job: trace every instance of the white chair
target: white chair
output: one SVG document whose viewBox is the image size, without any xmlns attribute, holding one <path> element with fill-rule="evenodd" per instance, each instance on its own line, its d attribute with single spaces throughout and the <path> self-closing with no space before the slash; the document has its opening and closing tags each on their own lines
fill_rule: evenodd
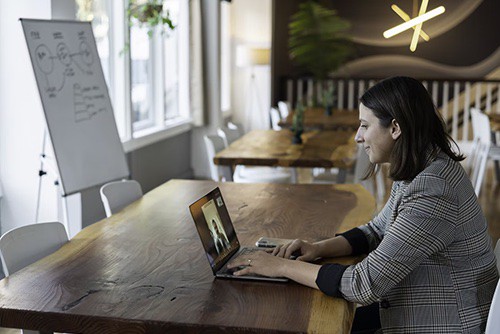
<svg viewBox="0 0 500 334">
<path fill-rule="evenodd" d="M 278 124 L 281 119 L 281 117 L 280 113 L 277 108 L 271 107 L 270 111 L 271 127 L 274 130 L 281 130 L 281 128 Z"/>
<path fill-rule="evenodd" d="M 216 154 L 220 151 L 226 148 L 226 143 L 224 139 L 220 136 L 216 135 L 204 135 L 204 141 L 209 165 L 210 169 L 210 173 L 212 180 L 217 182 L 222 181 L 233 181 L 233 176 L 231 172 L 231 167 L 227 166 L 216 165 L 213 160 Z"/>
<path fill-rule="evenodd" d="M 474 147 L 469 157 L 468 170 L 476 195 L 479 196 L 485 173 L 491 145 L 491 130 L 488 116 L 477 109 L 471 109 L 472 122 L 475 133 Z"/>
<path fill-rule="evenodd" d="M 217 129 L 217 134 L 221 137 L 222 137 L 225 142 L 225 146 L 227 147 L 233 142 L 239 138 L 241 137 L 241 133 L 239 129 L 232 129 L 228 127 L 222 127 Z"/>
<path fill-rule="evenodd" d="M 362 180 L 370 164 L 369 158 L 366 152 L 360 144 L 358 146 L 353 173 L 350 175 L 346 175 L 346 170 L 328 169 L 324 172 L 313 175 L 313 183 L 360 183 L 377 198 L 378 202 L 382 200 L 385 193 L 385 180 L 382 171 L 378 171 L 375 176 L 366 180 Z"/>
<path fill-rule="evenodd" d="M 467 158 L 472 156 L 473 155 L 477 145 L 476 143 L 479 133 L 479 132 L 474 121 L 474 113 L 479 110 L 475 108 L 470 108 L 471 122 L 473 139 L 471 140 L 457 140 L 456 142 L 460 150 L 460 153 L 464 154 Z M 470 159 L 465 160 L 466 164 L 466 168 L 470 168 L 471 164 Z"/>
<path fill-rule="evenodd" d="M 104 185 L 100 189 L 100 193 L 102 202 L 104 206 L 107 218 L 113 214 L 116 213 L 131 203 L 135 201 L 143 196 L 143 192 L 141 186 L 137 181 L 133 180 L 124 180 L 118 181 L 110 182 Z"/>
<path fill-rule="evenodd" d="M 230 121 L 228 121 L 227 124 L 227 128 L 231 129 L 232 130 L 238 130 L 241 136 L 245 134 L 244 129 L 242 125 L 242 124 Z"/>
<path fill-rule="evenodd" d="M 280 101 L 277 103 L 279 111 L 281 115 L 281 118 L 284 119 L 288 116 L 290 112 L 290 108 L 287 102 L 283 101 Z"/>
<path fill-rule="evenodd" d="M 233 176 L 234 182 L 243 183 L 293 183 L 293 177 L 291 173 L 288 169 L 262 166 L 249 166 L 237 165 Z"/>
<path fill-rule="evenodd" d="M 64 225 L 58 222 L 47 222 L 27 225 L 13 229 L 7 232 L 0 237 L 0 256 L 4 273 L 7 277 L 29 265 L 49 255 L 57 250 L 69 240 Z M 25 334 L 35 334 L 39 333 L 38 331 L 26 330 L 20 330 Z"/>
<path fill-rule="evenodd" d="M 499 281 L 495 290 L 489 312 L 486 327 L 485 334 L 495 334 L 500 333 L 500 316 L 499 318 L 500 310 L 500 281 Z M 496 257 L 497 263 L 497 268 L 500 273 L 500 238 L 496 244 L 494 252 Z"/>
<path fill-rule="evenodd" d="M 236 164 L 233 175 L 229 166 L 214 165 L 213 159 L 217 153 L 226 147 L 226 141 L 221 136 L 215 135 L 211 135 L 209 136 L 204 136 L 204 140 L 206 146 L 212 180 L 217 181 L 232 181 L 242 183 L 291 183 L 292 179 L 291 172 L 285 169 L 279 169 L 271 167 L 253 166 L 247 166 L 237 165 Z"/>
<path fill-rule="evenodd" d="M 7 232 L 0 237 L 0 255 L 5 276 L 9 276 L 21 269 L 52 253 L 58 249 L 69 240 L 65 228 L 63 224 L 58 222 L 47 222 L 27 225 L 13 229 Z"/>
</svg>

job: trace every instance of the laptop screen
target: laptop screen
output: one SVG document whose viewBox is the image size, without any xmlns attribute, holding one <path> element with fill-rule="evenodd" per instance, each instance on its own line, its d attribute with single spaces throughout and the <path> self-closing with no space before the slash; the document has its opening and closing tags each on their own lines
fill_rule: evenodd
<svg viewBox="0 0 500 334">
<path fill-rule="evenodd" d="M 238 251 L 240 245 L 235 232 L 228 212 L 219 188 L 218 187 L 198 200 L 189 207 L 199 235 L 203 245 L 207 257 L 214 273 L 216 272 L 224 265 L 228 258 Z"/>
</svg>

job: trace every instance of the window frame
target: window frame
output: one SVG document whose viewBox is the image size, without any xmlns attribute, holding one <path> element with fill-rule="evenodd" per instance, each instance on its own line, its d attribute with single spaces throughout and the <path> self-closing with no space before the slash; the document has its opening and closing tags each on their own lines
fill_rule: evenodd
<svg viewBox="0 0 500 334">
<path fill-rule="evenodd" d="M 112 102 L 116 122 L 124 149 L 126 153 L 165 139 L 170 138 L 191 130 L 192 119 L 190 114 L 189 97 L 189 9 L 188 1 L 179 0 L 181 17 L 177 26 L 179 37 L 179 46 L 185 50 L 178 57 L 180 61 L 179 68 L 179 95 L 178 100 L 179 116 L 169 120 L 164 120 L 164 91 L 163 48 L 163 37 L 159 31 L 155 31 L 150 44 L 151 63 L 150 70 L 151 75 L 150 80 L 153 88 L 151 101 L 152 105 L 152 125 L 140 124 L 133 125 L 131 93 L 131 67 L 130 50 L 125 49 L 125 41 L 129 40 L 130 32 L 126 15 L 126 9 L 129 1 L 116 1 L 110 0 L 107 6 L 109 21 L 109 55 L 110 59 L 109 70 L 109 91 Z M 163 69 L 155 72 L 152 67 Z"/>
<path fill-rule="evenodd" d="M 220 43 L 221 64 L 220 68 L 221 86 L 221 110 L 224 118 L 229 118 L 232 114 L 231 87 L 232 82 L 231 77 L 232 59 L 231 55 L 232 45 L 230 30 L 231 26 L 231 8 L 229 2 L 222 1 L 220 5 L 221 27 L 220 36 L 221 45 Z"/>
</svg>

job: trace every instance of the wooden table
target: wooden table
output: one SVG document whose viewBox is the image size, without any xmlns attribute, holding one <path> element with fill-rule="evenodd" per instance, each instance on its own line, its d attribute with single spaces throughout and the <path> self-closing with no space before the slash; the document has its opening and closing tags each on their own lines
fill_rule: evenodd
<svg viewBox="0 0 500 334">
<path fill-rule="evenodd" d="M 304 113 L 304 128 L 307 130 L 336 130 L 340 129 L 349 130 L 356 130 L 359 126 L 359 114 L 357 110 L 339 109 L 333 109 L 332 115 L 325 115 L 325 108 L 307 108 Z M 287 128 L 291 128 L 293 124 L 293 111 L 286 118 L 278 123 L 281 127 Z"/>
<path fill-rule="evenodd" d="M 341 299 L 328 297 L 319 291 L 292 282 L 278 283 L 214 279 L 188 210 L 189 204 L 219 185 L 241 243 L 246 246 L 252 244 L 261 236 L 289 238 L 302 237 L 313 241 L 333 236 L 335 232 L 349 229 L 369 220 L 375 208 L 374 198 L 361 185 L 297 185 L 216 183 L 211 181 L 173 180 L 155 189 L 117 214 L 85 228 L 59 250 L 47 257 L 0 281 L 0 326 L 62 332 L 95 333 L 209 333 L 231 332 L 260 333 L 349 333 L 355 306 Z M 335 261 L 353 262 L 353 257 Z"/>
<path fill-rule="evenodd" d="M 494 132 L 500 132 L 500 114 L 487 114 L 490 120 L 490 122 L 491 130 Z"/>
<path fill-rule="evenodd" d="M 355 133 L 351 131 L 314 131 L 302 133 L 303 144 L 292 144 L 293 133 L 289 130 L 253 130 L 234 142 L 227 148 L 217 153 L 214 159 L 214 163 L 220 165 L 249 165 L 295 167 L 351 168 L 355 160 L 357 146 L 354 140 Z"/>
<path fill-rule="evenodd" d="M 303 144 L 292 144 L 293 133 L 289 130 L 253 130 L 234 142 L 227 148 L 217 153 L 214 159 L 214 164 L 226 166 L 242 165 L 265 166 L 298 167 L 308 167 L 339 168 L 341 172 L 339 178 L 339 183 L 345 182 L 346 171 L 354 165 L 357 147 L 354 140 L 355 132 L 351 131 L 313 131 L 302 133 Z M 297 182 L 297 171 L 293 168 L 293 181 Z"/>
</svg>

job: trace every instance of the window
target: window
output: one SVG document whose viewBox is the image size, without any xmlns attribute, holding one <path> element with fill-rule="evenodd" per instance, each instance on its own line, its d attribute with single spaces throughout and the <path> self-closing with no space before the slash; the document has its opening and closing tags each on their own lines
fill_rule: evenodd
<svg viewBox="0 0 500 334">
<path fill-rule="evenodd" d="M 172 31 L 156 27 L 150 37 L 147 27 L 142 27 L 132 19 L 130 28 L 128 24 L 126 1 L 101 0 L 77 0 L 78 10 L 77 16 L 82 20 L 91 20 L 104 74 L 109 88 L 119 132 L 126 149 L 130 150 L 178 133 L 181 127 L 182 131 L 190 129 L 189 96 L 189 2 L 184 0 L 162 0 L 163 12 L 168 11 L 176 28 Z"/>
<path fill-rule="evenodd" d="M 181 47 L 179 43 L 179 30 L 175 30 L 170 32 L 163 37 L 163 62 L 165 70 L 164 83 L 164 117 L 166 121 L 174 119 L 179 116 L 179 70 L 180 66 L 179 61 L 179 54 L 172 51 L 177 50 Z M 179 0 L 170 0 L 165 2 L 166 7 L 169 9 L 174 25 L 179 27 Z"/>
<path fill-rule="evenodd" d="M 91 21 L 96 41 L 98 52 L 100 57 L 103 70 L 106 81 L 109 82 L 110 78 L 110 46 L 109 33 L 109 18 L 108 14 L 109 8 L 109 0 L 97 0 L 94 2 L 95 14 Z"/>
<path fill-rule="evenodd" d="M 146 28 L 133 25 L 130 29 L 130 65 L 131 71 L 130 75 L 131 81 L 131 102 L 133 130 L 139 130 L 150 127 L 154 125 L 153 110 L 154 105 L 152 92 L 153 86 L 153 80 L 151 52 L 151 45 L 149 36 Z"/>
</svg>

